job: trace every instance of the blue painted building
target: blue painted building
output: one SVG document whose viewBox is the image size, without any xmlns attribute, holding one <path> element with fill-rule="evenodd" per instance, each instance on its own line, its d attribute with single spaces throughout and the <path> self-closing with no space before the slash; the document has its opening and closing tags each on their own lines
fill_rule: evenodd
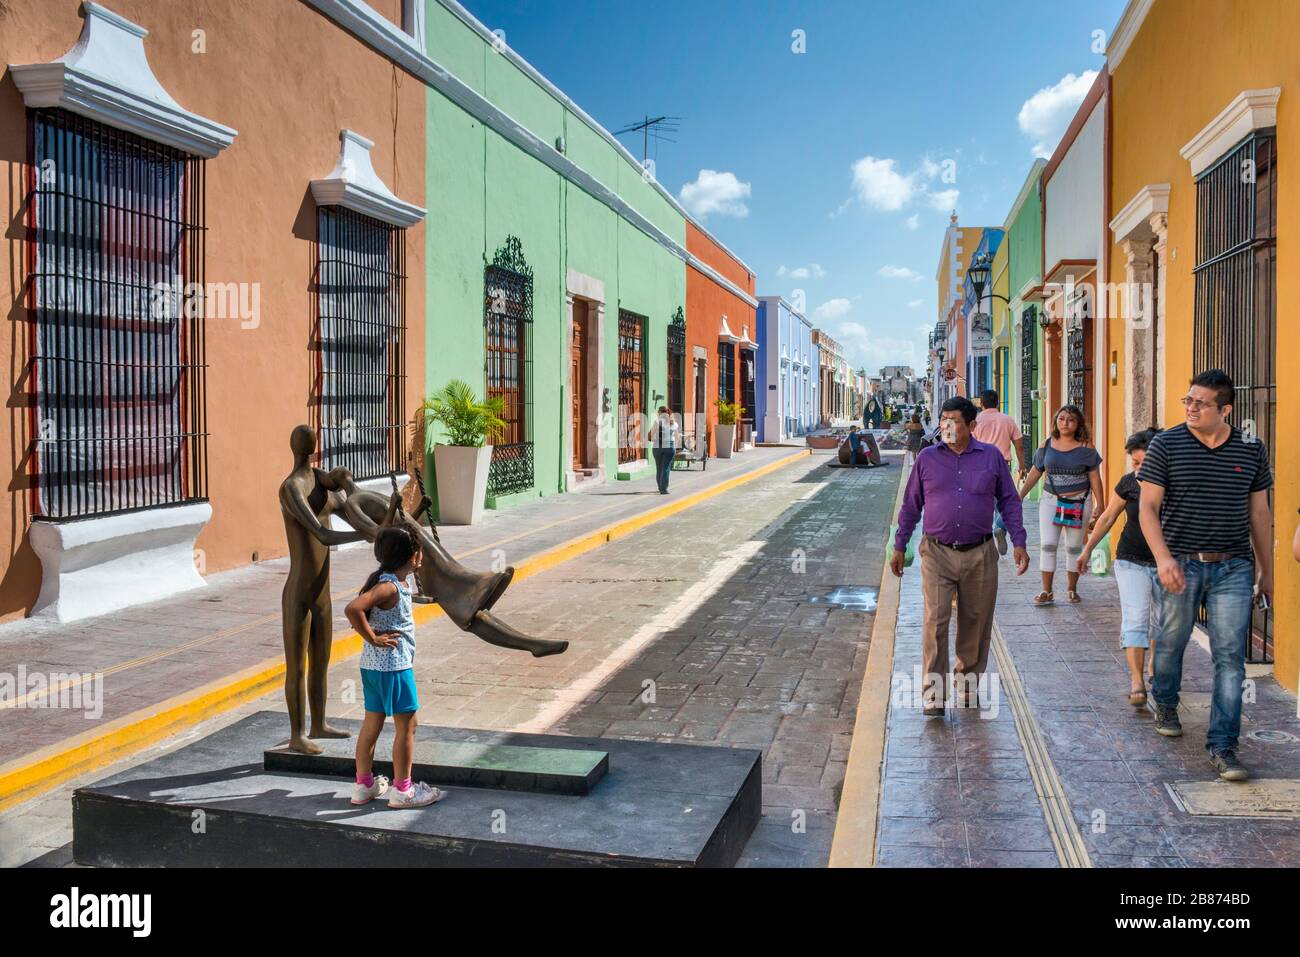
<svg viewBox="0 0 1300 957">
<path fill-rule="evenodd" d="M 819 362 L 818 351 L 812 343 L 812 323 L 780 296 L 760 296 L 757 314 L 758 364 L 756 396 L 760 396 L 756 422 L 759 442 L 778 442 L 803 435 L 817 427 L 819 415 L 818 372 Z"/>
<path fill-rule="evenodd" d="M 964 296 L 962 313 L 966 326 L 966 369 L 967 395 L 975 402 L 981 392 L 993 387 L 992 318 L 992 280 L 983 288 L 980 302 L 976 303 L 976 294 L 968 269 L 963 281 Z M 1002 228 L 985 228 L 977 245 L 971 255 L 971 263 L 983 255 L 991 265 L 1005 234 Z"/>
</svg>

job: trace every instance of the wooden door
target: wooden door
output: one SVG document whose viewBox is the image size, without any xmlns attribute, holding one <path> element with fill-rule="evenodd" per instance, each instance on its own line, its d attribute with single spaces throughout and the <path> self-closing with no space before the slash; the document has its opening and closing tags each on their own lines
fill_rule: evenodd
<svg viewBox="0 0 1300 957">
<path fill-rule="evenodd" d="M 572 421 L 571 429 L 572 466 L 577 471 L 585 466 L 585 442 L 587 415 L 586 349 L 587 332 L 585 318 L 585 305 L 574 302 L 572 317 L 570 385 Z"/>
</svg>

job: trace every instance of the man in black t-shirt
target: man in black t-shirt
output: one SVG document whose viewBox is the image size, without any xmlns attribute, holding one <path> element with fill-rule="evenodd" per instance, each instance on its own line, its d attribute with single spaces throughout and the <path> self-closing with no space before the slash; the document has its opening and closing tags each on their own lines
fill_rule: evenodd
<svg viewBox="0 0 1300 957">
<path fill-rule="evenodd" d="M 1170 737 L 1183 733 L 1177 714 L 1184 651 L 1200 606 L 1204 603 L 1215 674 L 1207 747 L 1220 778 L 1243 781 L 1249 775 L 1235 755 L 1240 730 L 1245 651 L 1255 593 L 1272 602 L 1271 516 L 1267 495 L 1273 481 L 1264 443 L 1227 424 L 1235 387 L 1222 369 L 1196 375 L 1184 400 L 1187 422 L 1162 433 L 1152 441 L 1139 475 L 1141 488 L 1139 512 L 1142 530 L 1154 557 L 1164 592 L 1161 603 L 1162 625 L 1154 653 L 1152 692 L 1156 706 L 1156 731 Z"/>
</svg>

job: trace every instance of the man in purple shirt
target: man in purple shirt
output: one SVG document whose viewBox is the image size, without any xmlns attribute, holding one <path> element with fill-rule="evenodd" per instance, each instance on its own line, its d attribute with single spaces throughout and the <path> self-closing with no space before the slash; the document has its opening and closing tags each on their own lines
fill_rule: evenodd
<svg viewBox="0 0 1300 957">
<path fill-rule="evenodd" d="M 924 517 L 921 546 L 924 611 L 923 653 L 925 669 L 923 697 L 925 715 L 942 717 L 958 678 L 967 692 L 960 704 L 975 706 L 970 694 L 987 666 L 998 583 L 998 552 L 993 543 L 993 515 L 997 509 L 1013 542 L 1016 574 L 1024 574 L 1029 564 L 1020 497 L 999 447 L 973 439 L 971 428 L 978 414 L 973 404 L 962 396 L 945 401 L 939 418 L 942 443 L 924 449 L 917 458 L 904 493 L 890 566 L 896 577 L 903 574 L 906 547 L 919 520 Z M 956 666 L 949 677 L 948 634 L 953 596 L 957 599 Z"/>
</svg>

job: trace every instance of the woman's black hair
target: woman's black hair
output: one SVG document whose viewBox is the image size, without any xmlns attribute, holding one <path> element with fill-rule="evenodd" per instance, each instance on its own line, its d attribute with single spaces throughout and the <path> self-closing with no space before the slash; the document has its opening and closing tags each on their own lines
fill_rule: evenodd
<svg viewBox="0 0 1300 957">
<path fill-rule="evenodd" d="M 1137 432 L 1128 437 L 1125 446 L 1125 451 L 1130 454 L 1135 451 L 1140 450 L 1146 450 L 1149 446 L 1154 437 L 1162 431 L 1160 428 L 1152 427 Z"/>
<path fill-rule="evenodd" d="M 359 593 L 364 593 L 374 588 L 382 574 L 394 572 L 403 567 L 419 549 L 419 545 L 414 535 L 406 528 L 395 526 L 381 528 L 377 535 L 374 546 L 374 554 L 380 565 L 367 579 Z"/>
</svg>

